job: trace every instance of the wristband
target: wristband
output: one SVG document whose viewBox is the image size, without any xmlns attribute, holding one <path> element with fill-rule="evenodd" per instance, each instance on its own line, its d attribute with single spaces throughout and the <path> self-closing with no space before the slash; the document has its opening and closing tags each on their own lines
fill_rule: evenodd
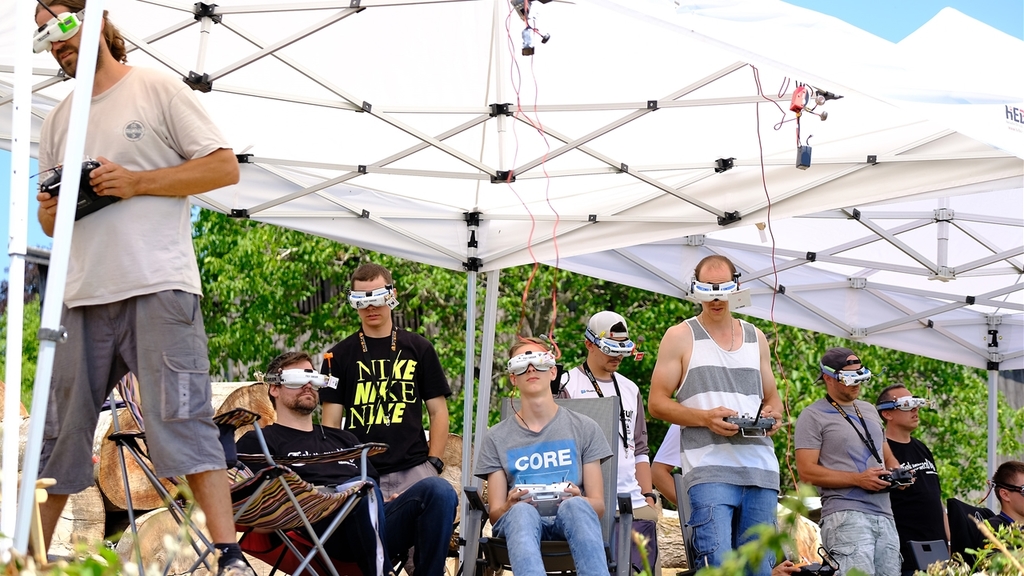
<svg viewBox="0 0 1024 576">
<path fill-rule="evenodd" d="M 644 498 L 649 498 L 657 502 L 657 495 L 653 492 L 647 492 L 649 493 L 643 493 L 642 496 L 646 497 Z"/>
<path fill-rule="evenodd" d="M 441 474 L 445 466 L 444 462 L 439 458 L 435 456 L 428 456 L 426 460 L 429 463 L 436 469 L 438 474 Z"/>
</svg>

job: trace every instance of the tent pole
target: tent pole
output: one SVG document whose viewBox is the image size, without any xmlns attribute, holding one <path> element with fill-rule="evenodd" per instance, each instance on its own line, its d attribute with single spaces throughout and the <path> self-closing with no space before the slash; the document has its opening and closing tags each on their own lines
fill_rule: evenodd
<svg viewBox="0 0 1024 576">
<path fill-rule="evenodd" d="M 19 553 L 26 554 L 33 507 L 35 484 L 37 478 L 55 349 L 64 331 L 60 324 L 79 184 L 79 177 L 62 178 L 53 238 L 53 247 L 43 307 L 39 339 L 40 343 L 31 408 L 37 418 L 32 418 L 26 442 L 14 543 L 14 547 Z M 75 175 L 84 155 L 85 141 L 98 54 L 100 19 L 86 16 L 79 33 L 80 45 L 75 88 L 73 94 L 66 145 L 62 164 L 73 169 Z M 88 0 L 86 4 L 87 14 L 103 14 L 105 0 Z M 27 43 L 22 50 L 30 49 Z"/>
<path fill-rule="evenodd" d="M 998 370 L 988 370 L 988 420 L 987 465 L 987 478 L 990 479 L 994 476 L 997 466 L 998 415 Z M 987 506 L 995 511 L 997 504 L 994 491 L 990 491 L 987 502 Z"/>
<path fill-rule="evenodd" d="M 465 464 L 471 461 L 471 447 L 473 440 L 472 431 L 475 370 L 476 302 L 477 280 L 477 271 L 470 270 L 467 274 L 467 294 L 465 340 L 465 369 L 463 379 L 464 407 L 463 424 L 462 461 L 461 486 L 468 486 L 472 477 L 472 468 Z M 467 518 L 468 504 L 464 497 L 460 503 L 460 518 Z"/>
<path fill-rule="evenodd" d="M 27 227 L 32 94 L 31 90 L 32 54 L 27 49 L 16 51 L 15 57 L 13 94 L 11 179 L 9 213 L 9 244 L 10 266 L 9 270 L 5 389 L 3 418 L 4 424 L 4 436 L 2 452 L 2 495 L 0 501 L 0 541 L 0 561 L 7 561 L 12 541 L 10 537 L 15 531 L 18 470 L 17 462 L 20 415 L 19 411 L 22 370 L 25 259 L 27 250 Z M 32 35 L 34 4 L 21 2 L 16 12 L 16 46 L 28 46 Z"/>
<path fill-rule="evenodd" d="M 487 428 L 489 418 L 496 324 L 497 302 L 500 289 L 500 270 L 492 270 L 487 273 L 486 280 L 486 290 L 481 351 L 479 385 L 477 403 L 477 409 L 476 428 L 474 432 L 474 439 L 480 439 Z M 480 485 L 481 481 L 473 477 L 474 485 Z M 474 456 L 473 464 L 477 463 Z"/>
</svg>

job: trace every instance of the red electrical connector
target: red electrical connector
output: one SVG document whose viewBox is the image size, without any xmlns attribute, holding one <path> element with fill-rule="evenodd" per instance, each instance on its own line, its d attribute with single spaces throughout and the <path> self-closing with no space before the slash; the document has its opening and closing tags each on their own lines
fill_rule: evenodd
<svg viewBox="0 0 1024 576">
<path fill-rule="evenodd" d="M 794 91 L 792 96 L 790 108 L 791 112 L 800 113 L 809 102 L 809 93 L 806 86 L 798 86 Z"/>
</svg>

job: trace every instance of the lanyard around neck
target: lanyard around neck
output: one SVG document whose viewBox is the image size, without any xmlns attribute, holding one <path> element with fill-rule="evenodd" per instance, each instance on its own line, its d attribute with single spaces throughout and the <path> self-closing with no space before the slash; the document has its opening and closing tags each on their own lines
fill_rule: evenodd
<svg viewBox="0 0 1024 576">
<path fill-rule="evenodd" d="M 880 466 L 884 466 L 884 462 L 875 447 L 865 420 L 855 403 L 853 405 L 855 412 L 861 423 L 864 433 L 863 435 L 846 412 L 830 395 L 826 394 L 826 399 L 851 425 L 859 437 L 877 461 Z"/>
<path fill-rule="evenodd" d="M 616 393 L 620 400 L 620 404 L 619 417 L 622 430 L 621 434 L 624 449 L 628 450 L 627 431 L 627 427 L 623 405 L 623 401 L 619 387 L 614 372 L 611 377 Z M 586 362 L 581 367 L 584 373 L 591 382 L 595 390 L 599 397 L 603 398 L 604 395 L 597 381 Z"/>
</svg>

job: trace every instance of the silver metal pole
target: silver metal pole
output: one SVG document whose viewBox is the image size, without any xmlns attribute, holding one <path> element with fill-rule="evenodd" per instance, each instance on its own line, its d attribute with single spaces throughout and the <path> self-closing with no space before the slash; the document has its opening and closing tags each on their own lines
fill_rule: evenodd
<svg viewBox="0 0 1024 576">
<path fill-rule="evenodd" d="M 24 46 L 24 50 L 15 50 L 12 126 L 12 147 L 9 216 L 9 252 L 10 260 L 8 293 L 5 389 L 4 400 L 4 436 L 2 452 L 2 491 L 0 501 L 0 559 L 7 561 L 12 542 L 10 535 L 15 533 L 18 471 L 18 445 L 20 422 L 20 397 L 22 374 L 25 257 L 27 250 L 27 223 L 32 94 L 31 90 L 32 54 L 27 48 L 32 39 L 35 4 L 21 1 L 16 11 L 15 46 Z"/>
<path fill-rule="evenodd" d="M 473 440 L 472 432 L 473 414 L 473 391 L 475 383 L 474 369 L 475 363 L 476 309 L 477 272 L 470 269 L 467 273 L 467 293 L 465 343 L 465 367 L 463 384 L 464 402 L 461 486 L 468 486 L 472 476 L 472 469 L 471 448 Z M 464 496 L 460 501 L 460 518 L 464 519 L 468 518 L 468 502 Z M 475 533 L 474 528 L 461 524 L 460 533 L 465 537 L 473 537 Z M 476 234 L 475 226 L 470 226 L 470 235 Z M 469 252 L 475 255 L 477 249 L 470 247 Z M 460 548 L 460 562 L 464 561 L 461 557 L 464 548 Z"/>
<path fill-rule="evenodd" d="M 26 443 L 14 544 L 14 548 L 20 553 L 27 553 L 28 538 L 32 514 L 35 483 L 37 479 L 44 425 L 56 344 L 63 329 L 60 324 L 79 183 L 79 178 L 75 177 L 83 160 L 86 134 L 99 46 L 100 17 L 103 13 L 105 0 L 87 0 L 86 15 L 82 27 L 76 78 L 63 163 L 69 172 L 67 177 L 62 179 L 54 231 L 53 246 L 40 330 L 40 345 L 31 408 L 36 417 L 32 418 Z M 30 50 L 27 43 L 23 50 Z"/>
<path fill-rule="evenodd" d="M 988 421 L 987 466 L 988 480 L 994 476 L 997 466 L 998 417 L 998 370 L 988 370 Z M 997 504 L 994 491 L 990 491 L 987 501 L 987 505 L 990 509 L 997 510 Z"/>
<path fill-rule="evenodd" d="M 491 389 L 498 296 L 500 291 L 500 269 L 487 272 L 486 283 L 486 289 L 481 352 L 479 386 L 478 393 L 475 438 L 480 439 L 487 428 L 490 408 Z M 479 486 L 482 482 L 474 477 L 474 485 Z M 476 462 L 474 457 L 474 467 Z"/>
</svg>

